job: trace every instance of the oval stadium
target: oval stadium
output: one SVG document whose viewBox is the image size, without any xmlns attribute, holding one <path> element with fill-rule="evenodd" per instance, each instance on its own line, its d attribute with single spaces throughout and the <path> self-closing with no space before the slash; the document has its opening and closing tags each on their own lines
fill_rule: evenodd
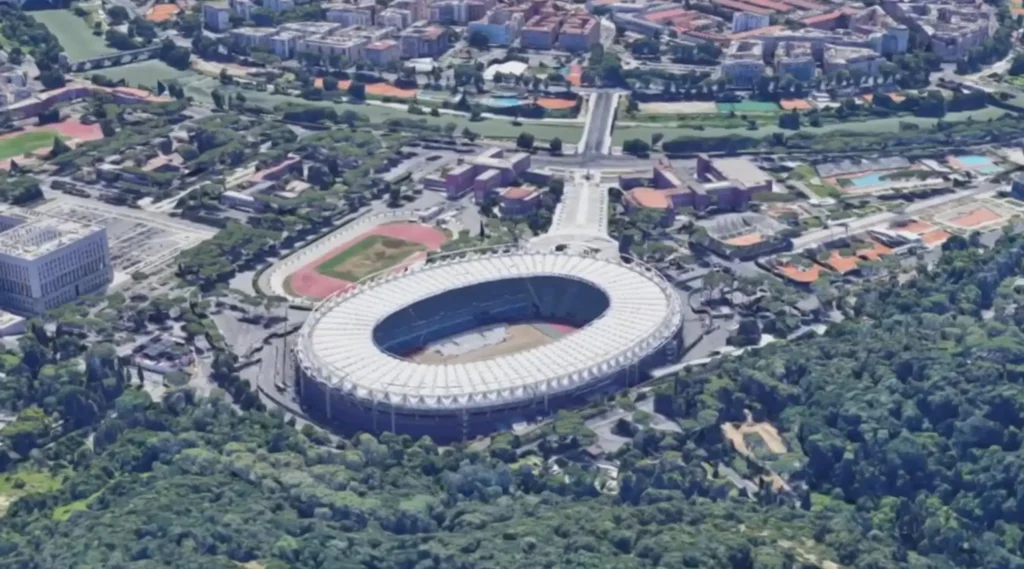
<svg viewBox="0 0 1024 569">
<path fill-rule="evenodd" d="M 448 441 L 470 438 L 565 407 L 593 393 L 641 381 L 650 369 L 669 363 L 678 356 L 683 315 L 680 296 L 658 272 L 640 263 L 569 254 L 503 250 L 443 257 L 401 273 L 372 278 L 322 301 L 312 312 L 299 333 L 295 349 L 298 391 L 303 407 L 314 418 L 341 431 L 396 432 Z"/>
</svg>

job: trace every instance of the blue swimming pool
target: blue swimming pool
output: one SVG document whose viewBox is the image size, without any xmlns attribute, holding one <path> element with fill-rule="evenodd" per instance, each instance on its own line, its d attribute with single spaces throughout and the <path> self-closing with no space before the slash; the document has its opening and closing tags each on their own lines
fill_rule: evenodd
<svg viewBox="0 0 1024 569">
<path fill-rule="evenodd" d="M 957 156 L 956 160 L 966 167 L 980 173 L 989 174 L 997 173 L 1001 170 L 989 157 L 981 155 L 967 155 L 963 156 Z"/>
<path fill-rule="evenodd" d="M 488 97 L 481 102 L 485 105 L 496 107 L 512 107 L 519 106 L 523 101 L 515 97 Z"/>
<path fill-rule="evenodd" d="M 883 173 L 871 173 L 855 177 L 847 178 L 852 183 L 853 187 L 860 188 L 875 186 L 883 183 L 882 177 Z"/>
</svg>

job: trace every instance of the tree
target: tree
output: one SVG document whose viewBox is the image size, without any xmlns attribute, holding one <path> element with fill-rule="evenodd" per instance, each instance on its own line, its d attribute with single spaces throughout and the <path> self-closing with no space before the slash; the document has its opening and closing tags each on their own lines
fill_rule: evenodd
<svg viewBox="0 0 1024 569">
<path fill-rule="evenodd" d="M 338 78 L 330 75 L 328 75 L 323 78 L 323 87 L 324 91 L 331 92 L 338 90 L 339 82 Z"/>
<path fill-rule="evenodd" d="M 657 146 L 661 142 L 664 137 L 663 133 L 658 132 L 651 135 L 651 141 L 650 145 L 652 148 Z"/>
<path fill-rule="evenodd" d="M 50 158 L 55 158 L 65 154 L 71 151 L 70 146 L 60 137 L 54 137 L 54 139 L 49 155 Z"/>
<path fill-rule="evenodd" d="M 110 6 L 106 9 L 106 14 L 113 25 L 118 26 L 129 21 L 131 17 L 127 9 L 122 6 L 114 4 Z"/>
<path fill-rule="evenodd" d="M 113 137 L 116 133 L 116 127 L 114 121 L 110 119 L 105 119 L 100 121 L 100 126 L 102 133 L 105 138 Z"/>
<path fill-rule="evenodd" d="M 629 139 L 624 142 L 622 148 L 624 153 L 639 156 L 644 156 L 648 155 L 651 149 L 650 145 L 645 141 L 641 139 Z"/>
<path fill-rule="evenodd" d="M 794 110 L 788 113 L 780 113 L 778 120 L 778 126 L 783 129 L 798 130 L 800 127 L 800 118 L 798 113 Z"/>
<path fill-rule="evenodd" d="M 219 89 L 214 89 L 211 93 L 211 97 L 215 107 L 219 110 L 224 110 L 225 106 L 225 98 L 223 93 Z"/>
<path fill-rule="evenodd" d="M 516 142 L 517 147 L 526 150 L 530 150 L 533 148 L 535 140 L 534 139 L 534 135 L 531 133 L 523 131 L 518 136 Z"/>
<path fill-rule="evenodd" d="M 366 88 L 365 84 L 357 80 L 353 80 L 350 84 L 347 90 L 347 93 L 350 98 L 357 101 L 364 101 L 366 97 Z"/>
<path fill-rule="evenodd" d="M 549 149 L 552 154 L 559 155 L 562 153 L 562 147 L 563 145 L 561 139 L 557 137 L 555 137 L 550 140 L 549 145 Z"/>
</svg>

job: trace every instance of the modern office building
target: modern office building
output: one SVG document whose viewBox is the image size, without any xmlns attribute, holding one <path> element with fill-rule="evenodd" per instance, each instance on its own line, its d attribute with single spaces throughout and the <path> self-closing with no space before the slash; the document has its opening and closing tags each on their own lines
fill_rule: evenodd
<svg viewBox="0 0 1024 569">
<path fill-rule="evenodd" d="M 81 296 L 101 289 L 112 283 L 113 271 L 105 228 L 82 224 L 77 222 L 11 206 L 4 206 L 0 211 L 0 306 L 9 311 L 23 315 L 34 315 L 56 308 Z"/>
</svg>

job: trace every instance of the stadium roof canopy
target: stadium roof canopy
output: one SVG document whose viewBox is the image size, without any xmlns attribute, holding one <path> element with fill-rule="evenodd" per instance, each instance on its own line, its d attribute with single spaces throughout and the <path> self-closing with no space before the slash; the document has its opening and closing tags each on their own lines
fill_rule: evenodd
<svg viewBox="0 0 1024 569">
<path fill-rule="evenodd" d="M 328 299 L 314 309 L 298 337 L 297 356 L 308 373 L 349 396 L 403 408 L 431 410 L 501 406 L 543 395 L 571 391 L 641 360 L 661 347 L 682 325 L 682 306 L 678 293 L 655 271 L 639 263 L 627 264 L 614 260 L 555 253 L 531 253 L 516 251 L 447 259 L 358 286 Z M 445 291 L 491 281 L 540 275 L 565 277 L 584 281 L 604 291 L 609 300 L 609 308 L 590 324 L 550 344 L 481 361 L 458 364 L 427 364 L 410 361 L 385 353 L 374 343 L 373 330 L 384 318 L 402 308 Z"/>
</svg>

